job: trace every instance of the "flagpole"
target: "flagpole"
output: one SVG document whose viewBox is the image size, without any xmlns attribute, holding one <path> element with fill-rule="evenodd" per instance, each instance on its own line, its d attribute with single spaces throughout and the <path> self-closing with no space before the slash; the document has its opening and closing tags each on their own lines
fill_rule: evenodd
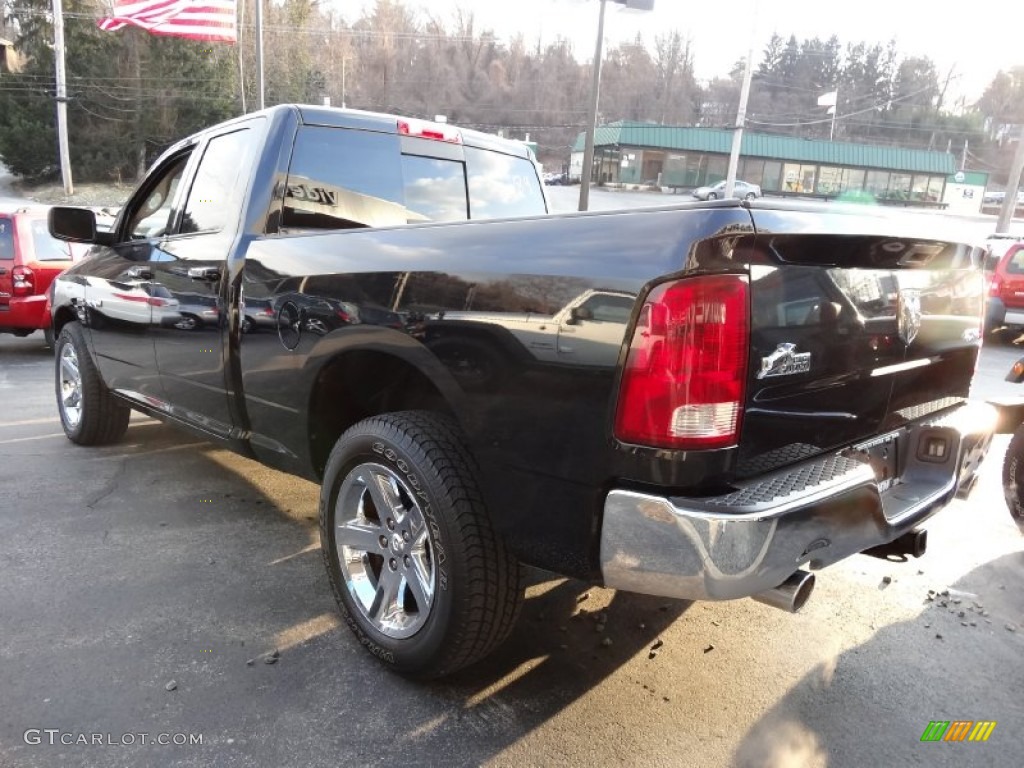
<svg viewBox="0 0 1024 768">
<path fill-rule="evenodd" d="M 256 36 L 256 57 L 258 92 L 258 102 L 260 111 L 265 108 L 265 87 L 263 61 L 263 36 L 262 13 L 262 0 L 255 0 Z"/>
<path fill-rule="evenodd" d="M 245 91 L 245 83 L 243 61 L 242 30 L 244 19 L 244 10 L 245 4 L 244 0 L 237 0 L 238 13 L 237 28 L 237 35 L 238 41 L 237 46 L 239 75 L 241 104 L 243 114 L 247 114 L 247 109 Z"/>
<path fill-rule="evenodd" d="M 70 196 L 74 193 L 71 171 L 67 130 L 67 105 L 65 59 L 64 27 L 62 5 L 62 0 L 52 0 L 52 4 L 54 20 L 54 44 L 56 91 L 56 103 L 59 155 L 63 185 L 66 195 Z"/>
</svg>

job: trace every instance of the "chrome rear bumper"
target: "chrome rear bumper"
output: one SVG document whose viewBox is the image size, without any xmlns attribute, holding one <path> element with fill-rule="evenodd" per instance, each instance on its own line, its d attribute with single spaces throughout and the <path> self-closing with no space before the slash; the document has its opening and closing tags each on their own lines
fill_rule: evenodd
<svg viewBox="0 0 1024 768">
<path fill-rule="evenodd" d="M 883 491 L 863 451 L 854 449 L 816 459 L 744 484 L 728 494 L 706 498 L 666 497 L 625 490 L 612 490 L 605 500 L 600 552 L 602 576 L 606 586 L 639 593 L 697 600 L 724 600 L 751 596 L 779 586 L 804 565 L 816 570 L 863 551 L 890 542 L 916 526 L 951 501 L 958 490 L 969 487 L 990 443 L 996 413 L 989 405 L 973 403 L 941 418 L 908 426 L 889 436 L 899 444 L 900 480 Z M 937 444 L 946 446 L 938 457 L 928 451 Z"/>
</svg>

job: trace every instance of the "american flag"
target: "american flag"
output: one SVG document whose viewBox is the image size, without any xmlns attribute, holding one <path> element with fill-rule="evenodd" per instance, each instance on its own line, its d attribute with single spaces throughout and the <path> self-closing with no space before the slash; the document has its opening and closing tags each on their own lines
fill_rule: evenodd
<svg viewBox="0 0 1024 768">
<path fill-rule="evenodd" d="M 236 0 L 114 0 L 113 15 L 98 22 L 100 28 L 106 31 L 117 31 L 128 25 L 139 27 L 154 35 L 174 36 L 203 41 L 237 42 L 236 21 Z"/>
</svg>

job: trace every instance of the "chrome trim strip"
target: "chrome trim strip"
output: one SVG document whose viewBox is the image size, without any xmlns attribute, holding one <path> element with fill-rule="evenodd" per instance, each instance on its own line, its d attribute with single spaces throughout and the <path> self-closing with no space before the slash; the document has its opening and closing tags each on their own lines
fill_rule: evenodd
<svg viewBox="0 0 1024 768">
<path fill-rule="evenodd" d="M 925 358 L 905 362 L 888 366 L 885 366 L 872 370 L 870 376 L 875 377 L 898 373 L 926 366 L 932 364 L 933 360 L 929 358 Z"/>
</svg>

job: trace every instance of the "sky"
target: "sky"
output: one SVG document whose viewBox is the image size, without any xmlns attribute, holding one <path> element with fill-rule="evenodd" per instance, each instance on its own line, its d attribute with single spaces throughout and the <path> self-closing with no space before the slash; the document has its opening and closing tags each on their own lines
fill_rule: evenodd
<svg viewBox="0 0 1024 768">
<path fill-rule="evenodd" d="M 1020 0 L 987 0 L 971 3 L 960 0 L 736 0 L 655 0 L 653 12 L 627 10 L 610 0 L 606 7 L 605 46 L 632 40 L 639 31 L 650 46 L 656 35 L 675 29 L 692 39 L 698 80 L 726 75 L 734 62 L 745 56 L 753 38 L 756 62 L 772 33 L 802 38 L 838 36 L 841 42 L 885 43 L 894 38 L 903 57 L 925 55 L 935 62 L 943 80 L 952 69 L 950 92 L 974 102 L 998 70 L 1024 64 L 1024 2 Z M 598 0 L 403 0 L 407 6 L 449 21 L 459 7 L 473 12 L 479 29 L 489 28 L 505 40 L 521 32 L 529 43 L 548 43 L 562 37 L 570 40 L 580 61 L 592 58 L 597 32 Z M 372 1 L 335 0 L 344 15 L 347 7 L 372 6 Z"/>
</svg>

